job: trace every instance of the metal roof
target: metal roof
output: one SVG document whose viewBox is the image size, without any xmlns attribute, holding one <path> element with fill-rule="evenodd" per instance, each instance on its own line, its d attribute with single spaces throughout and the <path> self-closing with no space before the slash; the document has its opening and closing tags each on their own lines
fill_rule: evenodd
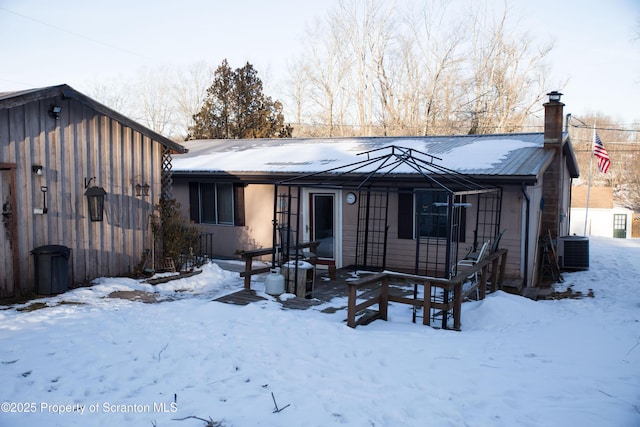
<svg viewBox="0 0 640 427">
<path fill-rule="evenodd" d="M 405 147 L 423 152 L 436 157 L 435 163 L 440 161 L 442 166 L 470 175 L 488 178 L 537 179 L 552 159 L 556 150 L 544 148 L 544 133 L 516 133 L 505 134 L 410 137 L 370 137 L 324 138 L 258 139 L 230 140 L 198 140 L 185 142 L 188 153 L 174 156 L 173 171 L 176 175 L 205 174 L 215 175 L 219 173 L 239 175 L 261 173 L 293 174 L 321 172 L 329 170 L 339 165 L 341 161 L 345 164 L 360 160 L 356 155 L 369 151 L 391 146 Z M 266 153 L 276 158 L 281 154 L 278 163 L 264 158 Z M 566 132 L 562 137 L 573 153 Z M 577 166 L 571 170 L 572 175 L 577 175 Z M 569 156 L 568 162 L 575 161 L 575 157 Z M 494 158 L 491 153 L 497 153 Z M 487 161 L 487 155 L 492 159 Z"/>
</svg>

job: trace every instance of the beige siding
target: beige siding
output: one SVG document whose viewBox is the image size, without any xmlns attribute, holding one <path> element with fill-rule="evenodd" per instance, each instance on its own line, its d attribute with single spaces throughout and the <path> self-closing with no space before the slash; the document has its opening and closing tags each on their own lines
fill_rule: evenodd
<svg viewBox="0 0 640 427">
<path fill-rule="evenodd" d="M 237 257 L 237 251 L 272 247 L 273 219 L 274 185 L 251 184 L 245 187 L 245 226 L 216 225 L 212 224 L 199 224 L 199 229 L 204 233 L 213 233 L 213 257 Z M 174 183 L 174 196 L 181 205 L 181 209 L 186 217 L 190 217 L 189 195 L 188 180 L 181 180 Z"/>
<path fill-rule="evenodd" d="M 238 250 L 272 247 L 273 191 L 274 187 L 270 184 L 260 185 L 252 184 L 245 187 L 245 203 L 246 225 L 242 227 L 199 224 L 202 231 L 214 233 L 214 256 L 235 257 Z M 503 189 L 502 209 L 500 230 L 505 231 L 499 247 L 508 249 L 506 276 L 510 279 L 522 280 L 525 272 L 524 258 L 525 199 L 519 186 L 511 186 Z M 416 241 L 412 239 L 398 239 L 398 199 L 396 193 L 391 193 L 389 197 L 387 262 L 386 267 L 393 270 L 413 272 L 415 264 Z M 341 236 L 342 250 L 342 259 L 337 261 L 338 266 L 350 266 L 356 263 L 356 242 L 358 205 L 349 205 L 342 203 L 342 232 Z M 537 243 L 536 232 L 540 215 L 539 208 L 541 193 L 540 186 L 527 187 L 527 193 L 530 199 L 529 225 L 530 231 L 527 273 L 530 281 L 534 272 Z M 189 198 L 188 179 L 181 179 L 174 184 L 174 195 L 181 204 L 184 214 L 189 216 Z M 472 209 L 467 215 L 465 242 L 460 243 L 458 249 L 458 258 L 463 257 L 473 242 L 473 234 L 475 226 L 475 214 Z M 422 254 L 427 253 L 424 246 L 420 249 Z M 444 261 L 445 254 L 439 252 L 439 256 Z M 430 248 L 430 254 L 434 254 L 434 248 Z"/>
<path fill-rule="evenodd" d="M 519 189 L 514 188 L 510 190 L 505 190 L 503 194 L 503 209 L 501 225 L 501 230 L 507 230 L 502 238 L 500 247 L 509 249 L 505 274 L 512 278 L 520 278 L 521 246 L 520 236 L 522 227 L 521 218 L 522 198 Z M 387 269 L 400 271 L 413 272 L 415 267 L 416 240 L 412 239 L 398 239 L 398 203 L 397 194 L 392 193 L 389 197 L 388 226 Z M 343 265 L 355 265 L 356 243 L 357 205 L 351 206 L 344 204 L 343 209 Z M 475 227 L 475 216 L 467 215 L 465 242 L 460 243 L 458 257 L 463 257 L 473 242 L 473 231 Z M 426 243 L 420 249 L 422 254 L 426 253 Z M 444 259 L 445 253 L 437 254 Z M 432 247 L 430 254 L 435 250 Z"/>
</svg>

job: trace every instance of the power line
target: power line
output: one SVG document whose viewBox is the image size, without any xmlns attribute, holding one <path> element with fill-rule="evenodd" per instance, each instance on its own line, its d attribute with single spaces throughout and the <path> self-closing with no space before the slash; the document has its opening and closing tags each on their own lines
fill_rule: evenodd
<svg viewBox="0 0 640 427">
<path fill-rule="evenodd" d="M 585 122 L 571 115 L 569 118 L 568 125 L 575 128 L 594 129 L 594 126 L 586 124 Z M 640 129 L 625 129 L 621 128 L 603 127 L 595 126 L 595 130 L 617 131 L 620 132 L 640 132 Z M 570 123 L 575 120 L 582 124 L 576 124 Z"/>
<path fill-rule="evenodd" d="M 40 20 L 34 18 L 8 9 L 0 6 L 0 10 L 19 16 L 23 18 L 54 29 L 75 36 L 110 48 L 116 50 L 144 59 L 149 60 L 155 60 L 155 59 L 147 57 L 136 52 L 114 45 L 101 41 L 79 33 L 74 32 Z"/>
</svg>

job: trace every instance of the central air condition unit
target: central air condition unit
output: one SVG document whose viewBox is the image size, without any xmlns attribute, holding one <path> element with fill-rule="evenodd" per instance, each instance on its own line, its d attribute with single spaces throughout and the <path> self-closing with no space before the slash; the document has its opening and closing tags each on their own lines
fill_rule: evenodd
<svg viewBox="0 0 640 427">
<path fill-rule="evenodd" d="M 589 270 L 589 242 L 588 237 L 578 236 L 562 236 L 558 238 L 557 244 L 558 260 L 560 268 L 578 270 Z"/>
</svg>

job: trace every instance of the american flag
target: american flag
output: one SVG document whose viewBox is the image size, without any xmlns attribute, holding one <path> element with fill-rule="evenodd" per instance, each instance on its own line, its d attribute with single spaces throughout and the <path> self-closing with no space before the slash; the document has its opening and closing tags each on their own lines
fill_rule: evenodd
<svg viewBox="0 0 640 427">
<path fill-rule="evenodd" d="M 598 168 L 601 173 L 607 173 L 610 166 L 610 159 L 606 149 L 601 141 L 599 136 L 596 131 L 595 135 L 595 139 L 594 144 L 593 153 L 598 159 Z"/>
</svg>

